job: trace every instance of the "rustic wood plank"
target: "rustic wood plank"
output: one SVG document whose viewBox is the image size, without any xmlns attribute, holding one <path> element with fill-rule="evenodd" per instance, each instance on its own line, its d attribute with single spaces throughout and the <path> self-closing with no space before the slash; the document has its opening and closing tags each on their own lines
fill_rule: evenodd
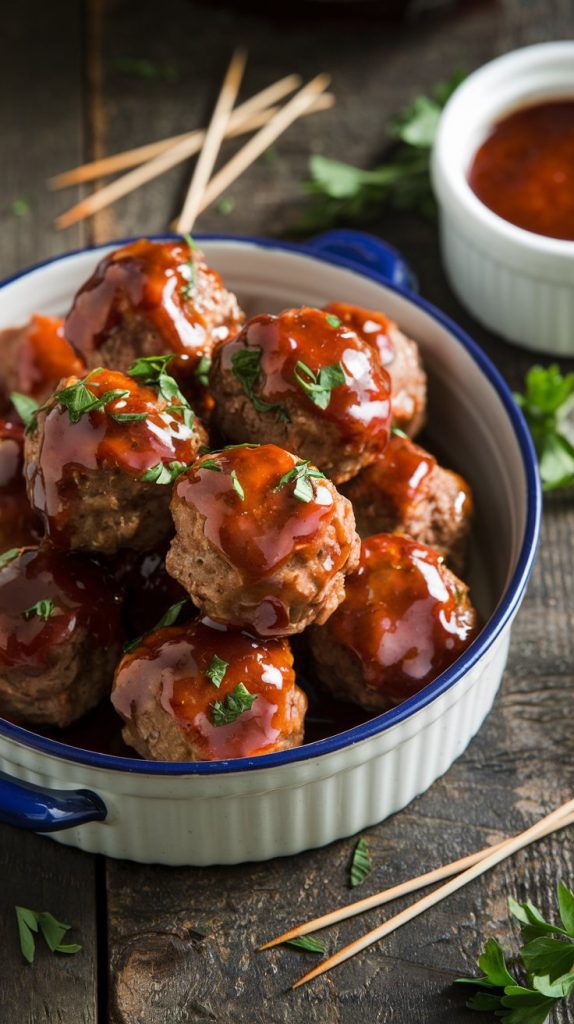
<svg viewBox="0 0 574 1024">
<path fill-rule="evenodd" d="M 230 869 L 174 870 L 110 862 L 107 867 L 109 916 L 111 1024 L 189 1024 L 199 1022 L 266 1024 L 354 1024 L 358 1020 L 388 1024 L 465 1024 L 477 1018 L 464 1008 L 464 994 L 451 986 L 455 976 L 472 971 L 484 937 L 491 933 L 511 943 L 505 897 L 528 894 L 550 912 L 556 880 L 573 874 L 571 839 L 560 834 L 523 853 L 380 944 L 305 989 L 292 993 L 286 988 L 314 959 L 291 949 L 254 954 L 255 943 L 299 919 L 318 914 L 349 898 L 346 880 L 352 840 L 294 858 Z M 295 68 L 307 77 L 321 69 L 333 70 L 337 109 L 293 128 L 278 144 L 274 161 L 260 161 L 229 191 L 237 205 L 227 218 L 213 209 L 200 218 L 199 229 L 277 235 L 296 224 L 301 208 L 300 180 L 305 176 L 308 151 L 320 151 L 368 166 L 380 154 L 386 118 L 411 97 L 462 65 L 469 69 L 514 46 L 547 38 L 570 37 L 574 24 L 571 7 L 567 2 L 486 4 L 408 30 L 345 25 L 344 38 L 337 23 L 274 22 L 178 0 L 166 0 L 162 36 L 155 38 L 153 14 L 144 12 L 137 33 L 127 8 L 110 8 L 104 25 L 106 134 L 108 152 L 197 125 L 204 117 L 231 45 L 241 35 L 251 54 L 244 94 Z M 548 506 L 540 559 L 514 631 L 514 643 L 502 692 L 483 730 L 448 775 L 400 815 L 368 832 L 376 869 L 361 891 L 367 894 L 519 829 L 572 793 L 574 778 L 574 745 L 566 709 L 571 703 L 573 640 L 571 626 L 574 512 L 569 501 L 557 498 Z M 440 267 L 435 227 L 414 217 L 385 215 L 370 228 L 403 249 L 419 276 L 422 292 L 457 319 L 485 346 L 514 387 L 518 385 L 533 356 L 509 346 L 477 327 L 451 295 Z M 183 168 L 121 202 L 113 213 L 116 236 L 161 229 L 168 223 L 190 170 Z M 113 59 L 126 55 L 175 60 L 183 70 L 178 84 L 117 79 Z M 337 927 L 328 934 L 329 948 L 336 948 L 383 918 L 376 912 Z M 199 941 L 193 927 L 208 927 L 211 935 Z"/>
<path fill-rule="evenodd" d="M 63 167 L 83 160 L 83 28 L 82 5 L 70 0 L 48 6 L 35 0 L 23 0 L 4 9 L 0 39 L 0 133 L 4 153 L 0 166 L 0 275 L 4 275 L 83 243 L 84 231 L 78 228 L 63 238 L 52 229 L 52 221 L 61 205 L 61 198 L 47 192 L 44 179 Z M 1 826 L 0 833 L 0 927 L 2 935 L 2 962 L 0 968 L 0 1020 L 17 1024 L 53 1024 L 70 1021 L 95 1024 L 97 1017 L 96 859 L 62 847 L 42 838 Z M 84 946 L 81 954 L 68 958 L 53 956 L 39 941 L 36 965 L 26 965 L 19 950 L 14 904 L 51 912 L 75 928 L 70 935 Z M 22 196 L 30 202 L 30 213 L 19 218 L 9 212 L 9 203 Z"/>
</svg>

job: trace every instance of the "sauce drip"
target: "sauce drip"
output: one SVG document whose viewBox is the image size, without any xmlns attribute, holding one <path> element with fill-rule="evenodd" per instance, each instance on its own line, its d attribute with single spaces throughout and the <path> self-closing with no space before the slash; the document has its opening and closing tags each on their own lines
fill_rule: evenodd
<svg viewBox="0 0 574 1024">
<path fill-rule="evenodd" d="M 85 363 L 72 348 L 64 336 L 62 319 L 34 314 L 29 323 L 23 330 L 17 353 L 18 390 L 39 400 L 46 398 L 56 387 L 62 378 L 74 375 L 81 375 L 85 369 Z"/>
<path fill-rule="evenodd" d="M 172 351 L 187 362 L 191 359 L 194 365 L 202 354 L 209 354 L 214 341 L 222 341 L 239 329 L 240 324 L 231 317 L 228 322 L 214 326 L 212 322 L 223 285 L 217 272 L 206 266 L 200 254 L 191 250 L 186 242 L 159 243 L 141 239 L 109 254 L 100 261 L 93 275 L 80 289 L 65 323 L 65 335 L 74 347 L 86 356 L 100 348 L 114 330 L 138 327 L 142 332 L 147 324 L 158 334 L 158 343 L 147 351 Z"/>
<path fill-rule="evenodd" d="M 327 627 L 337 642 L 352 650 L 360 660 L 366 685 L 386 695 L 391 703 L 397 703 L 416 693 L 448 666 L 462 653 L 474 637 L 476 628 L 476 614 L 466 599 L 466 587 L 443 567 L 441 557 L 431 549 L 400 535 L 380 534 L 363 541 L 359 570 L 346 578 L 346 599 L 329 620 Z"/>
<path fill-rule="evenodd" d="M 29 504 L 26 493 L 23 472 L 23 457 L 24 429 L 21 424 L 0 418 L 0 551 L 36 542 L 41 532 L 41 527 Z"/>
<path fill-rule="evenodd" d="M 302 721 L 294 719 L 291 713 L 295 682 L 293 659 L 288 643 L 280 640 L 261 641 L 242 632 L 213 628 L 199 621 L 187 625 L 163 629 L 145 638 L 141 647 L 123 659 L 117 674 L 111 703 L 125 720 L 143 711 L 155 701 L 187 731 L 196 759 L 208 760 L 256 755 L 273 750 L 282 738 L 302 729 Z M 221 701 L 241 683 L 257 698 L 250 709 L 243 712 L 231 723 L 215 727 L 212 720 L 212 704 Z M 205 674 L 215 655 L 229 664 L 218 689 Z"/>
<path fill-rule="evenodd" d="M 329 323 L 326 313 L 313 307 L 283 311 L 279 316 L 263 314 L 251 319 L 236 338 L 222 349 L 222 368 L 231 373 L 233 356 L 243 348 L 261 349 L 260 378 L 255 389 L 257 395 L 267 402 L 280 403 L 288 398 L 309 411 L 334 423 L 344 439 L 362 447 L 366 438 L 379 440 L 382 448 L 386 442 L 390 425 L 390 378 L 355 332 L 344 325 L 337 327 Z M 295 375 L 297 361 L 301 361 L 316 375 L 326 367 L 340 363 L 345 373 L 346 382 L 331 389 L 329 405 L 324 410 L 315 405 L 299 384 Z"/>
<path fill-rule="evenodd" d="M 119 470 L 137 479 L 159 463 L 181 462 L 187 464 L 194 460 L 202 435 L 198 434 L 197 421 L 189 427 L 184 422 L 182 413 L 163 401 L 152 388 L 141 386 L 131 378 L 116 371 L 100 369 L 86 379 L 86 387 L 96 398 L 111 390 L 120 389 L 127 392 L 127 396 L 110 401 L 105 407 L 82 415 L 77 423 L 70 422 L 68 410 L 56 404 L 46 414 L 41 435 L 41 445 L 37 461 L 28 465 L 27 472 L 33 483 L 33 505 L 46 519 L 51 537 L 65 530 L 68 518 L 74 511 L 70 496 L 75 487 L 77 471 L 94 473 L 98 470 Z M 138 415 L 145 413 L 144 420 L 116 422 L 114 415 Z M 75 377 L 64 382 L 66 386 L 77 383 Z"/>
<path fill-rule="evenodd" d="M 468 173 L 470 188 L 487 207 L 507 221 L 537 234 L 565 240 L 574 240 L 574 100 L 556 100 L 518 109 L 498 122 L 475 154 Z"/>
<path fill-rule="evenodd" d="M 48 548 L 27 548 L 0 569 L 0 666 L 11 668 L 23 668 L 40 673 L 51 665 L 54 649 L 67 645 L 78 627 L 86 631 L 92 648 L 105 647 L 116 642 L 121 633 L 120 612 L 120 601 L 110 584 L 107 574 L 95 563 L 77 556 L 59 554 Z M 26 619 L 23 614 L 40 600 L 53 600 L 54 612 L 45 620 L 36 615 Z"/>
</svg>

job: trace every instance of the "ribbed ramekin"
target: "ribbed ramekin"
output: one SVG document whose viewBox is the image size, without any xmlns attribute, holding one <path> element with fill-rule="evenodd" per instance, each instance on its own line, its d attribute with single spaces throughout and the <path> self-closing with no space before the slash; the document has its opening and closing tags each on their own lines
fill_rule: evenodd
<svg viewBox="0 0 574 1024">
<path fill-rule="evenodd" d="M 453 94 L 440 119 L 432 157 L 432 180 L 439 207 L 441 242 L 444 265 L 453 290 L 478 321 L 513 343 L 551 355 L 574 356 L 574 242 L 537 235 L 511 224 L 486 207 L 470 188 L 466 176 L 475 152 L 494 123 L 511 110 L 543 100 L 574 97 L 574 41 L 537 44 L 502 56 L 473 73 Z"/>
<path fill-rule="evenodd" d="M 0 720 L 0 821 L 37 831 L 52 832 L 59 841 L 92 852 L 144 862 L 199 865 L 260 860 L 302 851 L 352 834 L 401 809 L 446 771 L 477 731 L 490 708 L 502 678 L 513 619 L 520 605 L 535 556 L 541 503 L 536 460 L 528 431 L 510 392 L 482 351 L 454 324 L 410 291 L 410 271 L 396 252 L 367 236 L 349 232 L 332 232 L 302 247 L 254 239 L 200 238 L 202 248 L 249 313 L 300 304 L 321 305 L 335 299 L 385 311 L 420 343 L 430 381 L 430 426 L 446 456 L 468 476 L 476 497 L 477 518 L 470 576 L 473 598 L 486 625 L 463 656 L 418 694 L 391 711 L 337 735 L 284 752 L 240 760 L 180 764 L 116 757 L 78 749 Z M 49 314 L 61 313 L 107 247 L 68 255 L 20 275 L 0 287 L 0 327 L 24 321 L 37 308 Z"/>
</svg>

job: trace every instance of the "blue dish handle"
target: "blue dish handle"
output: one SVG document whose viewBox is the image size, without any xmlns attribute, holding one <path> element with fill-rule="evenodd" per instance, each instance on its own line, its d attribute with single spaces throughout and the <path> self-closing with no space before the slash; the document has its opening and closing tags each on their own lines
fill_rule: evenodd
<svg viewBox="0 0 574 1024">
<path fill-rule="evenodd" d="M 360 271 L 370 270 L 386 282 L 411 291 L 417 291 L 417 283 L 415 275 L 403 257 L 395 248 L 367 233 L 348 229 L 334 229 L 316 236 L 305 243 L 306 248 L 319 255 L 340 257 L 348 265 Z"/>
<path fill-rule="evenodd" d="M 43 788 L 31 783 L 15 779 L 0 771 L 0 822 L 35 832 L 53 832 L 68 829 L 91 821 L 103 821 L 107 815 L 107 809 L 100 797 L 88 790 L 62 790 Z"/>
</svg>

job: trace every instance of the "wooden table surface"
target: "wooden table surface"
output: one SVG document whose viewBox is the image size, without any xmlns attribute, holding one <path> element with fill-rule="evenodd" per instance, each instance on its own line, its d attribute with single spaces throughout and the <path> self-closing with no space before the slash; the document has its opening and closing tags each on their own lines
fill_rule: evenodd
<svg viewBox="0 0 574 1024">
<path fill-rule="evenodd" d="M 309 78 L 319 70 L 331 71 L 338 102 L 334 111 L 304 121 L 277 144 L 275 161 L 260 160 L 232 190 L 233 213 L 209 212 L 200 219 L 199 229 L 278 236 L 297 221 L 310 150 L 369 166 L 384 147 L 386 119 L 406 101 L 458 68 L 469 70 L 513 47 L 574 34 L 572 0 L 512 0 L 460 4 L 455 12 L 404 27 L 294 18 L 276 22 L 209 3 L 165 0 L 160 4 L 66 0 L 51 4 L 20 0 L 4 7 L 0 49 L 0 273 L 4 276 L 30 263 L 91 242 L 163 230 L 180 205 L 190 168 L 178 168 L 80 228 L 57 234 L 52 219 L 85 192 L 48 193 L 44 178 L 87 159 L 203 124 L 233 44 L 242 37 L 250 49 L 245 96 L 294 69 Z M 256 942 L 297 920 L 320 913 L 348 899 L 347 870 L 354 839 L 292 858 L 234 868 L 172 869 L 106 861 L 6 827 L 0 829 L 0 1021 L 4 1024 L 280 1024 L 372 1024 L 436 1024 L 477 1021 L 452 979 L 472 970 L 484 938 L 491 933 L 509 941 L 506 899 L 510 893 L 529 897 L 550 913 L 556 881 L 574 878 L 572 835 L 558 834 L 514 858 L 392 936 L 310 986 L 292 993 L 288 987 L 313 958 L 286 948 L 255 955 Z M 574 734 L 572 728 L 574 507 L 566 498 L 547 502 L 539 560 L 514 629 L 510 658 L 501 693 L 483 729 L 449 773 L 399 815 L 367 832 L 375 869 L 361 890 L 365 895 L 522 828 L 572 794 L 574 787 Z M 459 306 L 446 285 L 438 257 L 436 226 L 411 216 L 384 216 L 370 228 L 401 248 L 419 276 L 422 293 L 455 318 L 480 341 L 514 387 L 533 358 L 482 331 Z M 17 904 L 50 911 L 73 925 L 84 951 L 65 960 L 40 948 L 33 968 L 21 961 L 13 907 Z M 117 60 L 128 56 L 176 64 L 178 81 L 151 81 L 120 73 Z M 333 929 L 327 942 L 333 949 L 382 919 L 377 911 Z M 17 218 L 8 208 L 17 196 L 31 199 L 30 214 Z M 560 1010 L 555 1021 L 574 1021 L 573 1011 Z M 192 927 L 207 927 L 209 936 L 199 941 Z"/>
</svg>

